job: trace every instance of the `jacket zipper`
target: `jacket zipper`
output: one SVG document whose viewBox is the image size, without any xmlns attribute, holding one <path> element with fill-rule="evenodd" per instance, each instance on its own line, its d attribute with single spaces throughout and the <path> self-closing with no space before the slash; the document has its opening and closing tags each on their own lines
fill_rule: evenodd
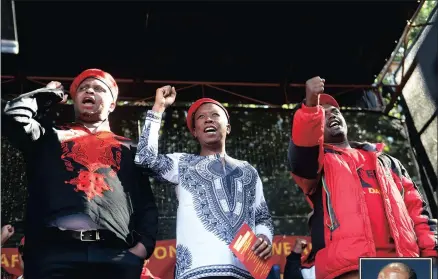
<svg viewBox="0 0 438 279">
<path fill-rule="evenodd" d="M 385 175 L 386 167 L 385 165 L 379 158 L 380 153 L 376 153 L 376 176 L 379 186 L 382 190 L 381 192 L 382 198 L 383 199 L 387 198 L 387 191 L 383 191 L 383 187 L 382 186 L 387 183 L 385 183 L 387 179 Z M 388 216 L 388 212 L 385 201 L 384 202 L 384 204 L 385 216 L 389 225 L 390 233 L 394 240 L 394 244 L 396 249 L 397 254 L 401 254 L 400 251 L 399 244 L 396 240 L 394 236 L 395 234 L 395 230 L 397 230 L 397 227 L 394 227 L 392 223 L 389 219 Z M 404 196 L 404 190 L 402 186 L 403 191 L 401 196 Z M 380 174 L 379 172 L 380 169 Z"/>
<path fill-rule="evenodd" d="M 323 175 L 322 180 L 323 187 L 326 193 L 327 198 L 326 199 L 327 206 L 328 210 L 328 213 L 330 221 L 330 225 L 328 226 L 330 230 L 330 240 L 332 240 L 332 234 L 335 229 L 339 226 L 332 206 L 331 203 L 330 192 L 329 194 L 328 188 L 326 184 L 324 176 Z"/>
</svg>

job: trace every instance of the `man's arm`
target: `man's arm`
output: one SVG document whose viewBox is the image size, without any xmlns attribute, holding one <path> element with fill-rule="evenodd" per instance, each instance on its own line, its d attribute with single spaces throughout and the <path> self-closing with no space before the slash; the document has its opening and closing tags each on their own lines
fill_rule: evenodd
<svg viewBox="0 0 438 279">
<path fill-rule="evenodd" d="M 264 197 L 263 189 L 263 185 L 261 180 L 259 176 L 257 178 L 256 190 L 255 207 L 255 231 L 256 235 L 262 235 L 266 236 L 269 241 L 269 244 L 272 244 L 272 242 L 274 231 L 271 215 Z"/>
<path fill-rule="evenodd" d="M 290 170 L 293 178 L 306 195 L 310 195 L 315 190 L 319 180 L 323 164 L 324 122 L 324 109 L 318 105 L 318 94 L 323 92 L 323 87 L 324 81 L 318 77 L 314 77 L 306 82 L 306 100 L 294 114 L 292 127 L 291 140 L 289 144 L 288 153 L 289 170 Z"/>
<path fill-rule="evenodd" d="M 286 263 L 284 269 L 284 273 L 283 278 L 286 279 L 303 279 L 303 277 L 301 271 L 301 254 L 296 253 L 292 251 L 286 259 Z"/>
<path fill-rule="evenodd" d="M 306 195 L 312 194 L 317 185 L 323 164 L 323 149 L 324 125 L 323 127 L 324 112 L 321 106 L 309 107 L 302 103 L 302 107 L 296 111 L 293 120 L 291 142 L 290 140 L 288 151 L 288 157 L 289 167 L 293 178 Z"/>
<path fill-rule="evenodd" d="M 158 230 L 158 211 L 148 176 L 144 173 L 143 169 L 137 168 L 138 178 L 139 182 L 138 183 L 139 186 L 137 190 L 134 194 L 133 201 L 134 211 L 133 215 L 135 222 L 134 230 L 138 237 L 138 241 L 146 248 L 146 259 L 148 259 L 153 253 L 156 243 L 156 238 Z"/>
<path fill-rule="evenodd" d="M 163 155 L 158 154 L 158 143 L 160 126 L 162 115 L 166 108 L 175 102 L 176 92 L 175 87 L 165 86 L 156 90 L 155 104 L 151 110 L 147 111 L 146 119 L 142 134 L 141 134 L 135 159 L 135 163 L 140 166 L 145 167 L 153 171 L 156 178 L 170 182 L 175 184 L 179 184 L 178 165 L 179 159 L 182 154 L 178 153 Z"/>
<path fill-rule="evenodd" d="M 44 105 L 48 102 L 55 103 L 62 101 L 65 97 L 60 83 L 55 82 L 51 82 L 46 87 L 27 93 L 21 95 L 13 100 L 6 102 L 4 109 L 2 111 L 2 131 L 10 140 L 13 145 L 23 151 L 27 151 L 31 149 L 33 143 L 39 140 L 44 135 L 45 130 L 39 122 L 34 119 L 37 114 L 39 107 Z"/>
<path fill-rule="evenodd" d="M 257 175 L 255 204 L 255 233 L 258 237 L 258 239 L 252 248 L 256 255 L 261 258 L 265 259 L 269 258 L 272 254 L 272 245 L 274 230 L 271 215 L 270 213 L 264 197 L 263 188 L 262 182 L 256 170 L 253 169 L 254 173 Z"/>
<path fill-rule="evenodd" d="M 302 253 L 307 244 L 306 240 L 299 238 L 297 238 L 295 242 L 294 247 L 290 254 L 287 256 L 286 260 L 286 264 L 284 270 L 284 279 L 303 279 L 303 278 L 301 270 L 301 259 Z"/>
<path fill-rule="evenodd" d="M 178 167 L 178 162 L 181 155 L 180 153 L 169 154 L 163 155 L 158 153 L 158 147 L 159 133 L 162 113 L 149 110 L 147 113 L 143 130 L 141 135 L 139 141 L 135 158 L 135 163 L 142 167 L 147 168 L 153 172 L 154 177 L 176 184 L 179 184 Z"/>
<path fill-rule="evenodd" d="M 438 257 L 438 243 L 437 220 L 431 218 L 429 211 L 427 209 L 427 204 L 415 184 L 411 179 L 406 169 L 398 161 L 401 171 L 401 181 L 404 191 L 404 200 L 410 216 L 414 223 L 414 228 L 421 255 L 423 257 Z"/>
</svg>

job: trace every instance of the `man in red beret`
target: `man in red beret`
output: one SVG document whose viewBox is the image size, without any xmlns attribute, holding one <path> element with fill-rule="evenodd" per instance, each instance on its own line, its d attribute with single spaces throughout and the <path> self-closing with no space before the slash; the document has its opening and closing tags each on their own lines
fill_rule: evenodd
<svg viewBox="0 0 438 279">
<path fill-rule="evenodd" d="M 438 257 L 437 220 L 430 218 L 427 206 L 418 189 L 401 163 L 396 159 L 383 152 L 383 143 L 372 144 L 352 142 L 347 137 L 347 124 L 335 99 L 327 94 L 323 94 L 325 80 L 317 76 L 306 81 L 306 99 L 293 116 L 292 134 L 288 154 L 290 169 L 296 182 L 303 191 L 314 210 L 311 233 L 312 243 L 324 243 L 319 245 L 315 260 L 316 279 L 341 279 L 359 278 L 359 257 Z"/>
<path fill-rule="evenodd" d="M 256 169 L 247 162 L 234 159 L 227 154 L 225 146 L 226 138 L 231 130 L 228 112 L 220 103 L 212 99 L 204 98 L 197 101 L 189 108 L 187 119 L 187 127 L 201 146 L 200 154 L 172 153 L 174 154 L 158 154 L 158 139 L 162 115 L 166 108 L 174 102 L 176 95 L 175 88 L 168 86 L 157 89 L 154 106 L 147 114 L 144 129 L 140 138 L 136 158 L 136 163 L 153 171 L 156 177 L 176 185 L 179 205 L 177 215 L 177 237 L 175 279 L 202 278 L 252 278 L 243 265 L 233 254 L 228 247 L 243 224 L 247 223 L 259 238 L 253 248 L 256 254 L 263 259 L 271 257 L 273 228 L 270 214 L 264 198 L 262 183 Z"/>
<path fill-rule="evenodd" d="M 40 279 L 57 277 L 68 278 L 83 278 L 89 274 L 95 274 L 94 278 L 139 278 L 144 260 L 152 255 L 155 246 L 158 218 L 157 210 L 148 179 L 134 163 L 135 151 L 129 139 L 111 133 L 108 117 L 115 108 L 119 90 L 116 82 L 110 74 L 98 69 L 88 69 L 75 78 L 70 88 L 70 94 L 74 102 L 75 122 L 57 126 L 50 121 L 37 121 L 36 114 L 50 105 L 67 99 L 60 82 L 51 82 L 46 87 L 22 95 L 8 102 L 5 107 L 2 122 L 8 127 L 4 130 L 13 144 L 23 151 L 27 165 L 28 189 L 29 193 L 26 216 L 26 263 L 24 273 L 26 279 L 36 278 Z"/>
</svg>

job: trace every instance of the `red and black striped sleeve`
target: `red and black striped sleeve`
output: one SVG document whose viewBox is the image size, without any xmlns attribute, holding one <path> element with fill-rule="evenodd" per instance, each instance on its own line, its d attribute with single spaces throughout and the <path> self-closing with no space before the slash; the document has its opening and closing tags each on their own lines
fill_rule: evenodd
<svg viewBox="0 0 438 279">
<path fill-rule="evenodd" d="M 289 168 L 295 181 L 303 191 L 306 194 L 311 194 L 316 186 L 323 164 L 324 115 L 324 111 L 321 106 L 309 107 L 303 104 L 295 113 L 293 118 L 291 140 L 289 144 L 288 155 Z"/>
</svg>

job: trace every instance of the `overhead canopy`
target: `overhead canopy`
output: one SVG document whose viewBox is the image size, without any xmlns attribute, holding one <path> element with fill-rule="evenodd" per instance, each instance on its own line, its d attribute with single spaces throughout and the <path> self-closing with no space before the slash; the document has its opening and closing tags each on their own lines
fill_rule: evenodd
<svg viewBox="0 0 438 279">
<path fill-rule="evenodd" d="M 304 95 L 303 88 L 288 88 L 285 96 L 283 85 L 287 83 L 302 84 L 309 78 L 318 74 L 326 79 L 328 84 L 352 85 L 370 85 L 391 53 L 406 24 L 419 4 L 413 1 L 393 3 L 389 2 L 311 2 L 305 3 L 293 2 L 261 3 L 253 2 L 195 3 L 160 3 L 116 2 L 45 2 L 41 3 L 17 1 L 15 6 L 20 53 L 16 55 L 2 54 L 2 75 L 23 76 L 73 77 L 86 68 L 101 68 L 118 78 L 144 80 L 275 83 L 278 87 L 219 86 L 236 93 L 272 104 L 300 101 Z M 193 100 L 203 94 L 219 98 L 223 101 L 232 101 L 241 98 L 207 87 L 199 87 L 180 95 L 180 99 Z M 152 96 L 158 84 L 144 85 L 122 85 L 121 97 L 139 98 Z M 347 89 L 342 87 L 331 89 L 329 93 L 343 92 Z"/>
</svg>

